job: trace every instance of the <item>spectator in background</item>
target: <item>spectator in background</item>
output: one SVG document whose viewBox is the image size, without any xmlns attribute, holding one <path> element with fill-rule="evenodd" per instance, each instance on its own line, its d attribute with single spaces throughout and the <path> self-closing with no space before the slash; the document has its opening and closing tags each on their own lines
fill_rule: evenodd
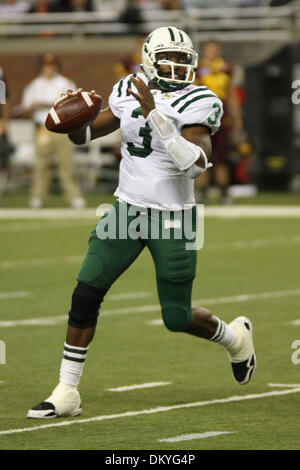
<svg viewBox="0 0 300 470">
<path fill-rule="evenodd" d="M 282 6 L 290 3 L 294 0 L 270 0 L 270 6 Z"/>
<path fill-rule="evenodd" d="M 92 0 L 69 0 L 70 5 L 72 13 L 73 12 L 89 12 L 94 11 L 93 2 Z"/>
<path fill-rule="evenodd" d="M 139 0 L 127 0 L 127 3 L 124 9 L 121 13 L 119 19 L 119 21 L 128 25 L 128 28 L 130 32 L 134 34 L 138 33 L 139 29 L 139 26 L 142 21 L 141 10 L 139 3 Z"/>
<path fill-rule="evenodd" d="M 181 0 L 158 0 L 158 1 L 161 6 L 163 10 L 181 10 L 182 8 Z"/>
<path fill-rule="evenodd" d="M 74 82 L 60 74 L 60 65 L 56 56 L 50 53 L 43 55 L 40 61 L 40 75 L 27 85 L 23 93 L 22 106 L 25 117 L 31 117 L 35 126 L 35 163 L 31 196 L 30 207 L 35 208 L 39 208 L 43 206 L 45 202 L 49 191 L 51 179 L 50 165 L 53 157 L 57 155 L 58 174 L 62 188 L 71 207 L 80 208 L 84 206 L 85 202 L 81 195 L 80 189 L 74 177 L 73 146 L 63 134 L 52 133 L 46 129 L 44 123 L 50 108 L 58 97 L 69 89 L 76 90 L 76 86 Z"/>
<path fill-rule="evenodd" d="M 213 176 L 215 183 L 221 191 L 221 203 L 231 203 L 228 193 L 230 178 L 230 173 L 228 156 L 232 138 L 236 140 L 236 136 L 240 134 L 243 129 L 240 105 L 236 96 L 232 80 L 233 68 L 222 56 L 222 48 L 220 43 L 216 41 L 208 41 L 203 46 L 197 76 L 196 84 L 206 86 L 215 93 L 223 101 L 224 109 L 224 114 L 219 132 L 212 139 L 212 152 L 210 160 L 213 164 L 212 169 L 199 177 L 196 181 L 196 193 L 200 202 L 206 199 L 207 191 L 210 182 L 209 178 Z"/>
<path fill-rule="evenodd" d="M 167 11 L 174 10 L 180 10 L 184 8 L 182 7 L 188 6 L 190 6 L 185 4 L 190 0 L 137 0 L 138 5 L 141 10 L 169 10 Z"/>
<path fill-rule="evenodd" d="M 190 8 L 214 8 L 233 7 L 231 8 L 238 7 L 248 7 L 263 6 L 267 6 L 270 0 L 184 0 L 185 4 Z"/>
<path fill-rule="evenodd" d="M 29 13 L 46 13 L 51 12 L 51 4 L 50 0 L 35 0 L 31 7 L 29 11 Z"/>
<path fill-rule="evenodd" d="M 8 128 L 10 115 L 9 92 L 2 67 L 0 65 L 0 132 L 0 205 L 1 203 L 1 198 L 4 191 L 9 170 L 9 157 L 13 151 L 13 147 L 10 143 L 8 135 Z"/>
<path fill-rule="evenodd" d="M 29 13 L 48 13 L 57 12 L 57 2 L 52 0 L 35 0 L 32 4 Z"/>
<path fill-rule="evenodd" d="M 51 11 L 56 12 L 89 12 L 94 11 L 93 0 L 55 0 L 51 8 Z"/>
<path fill-rule="evenodd" d="M 159 2 L 159 0 L 139 0 L 138 3 L 140 9 L 143 10 L 161 10 L 162 8 Z"/>
<path fill-rule="evenodd" d="M 28 1 L 24 0 L 0 0 L 0 13 L 5 14 L 12 14 L 25 13 L 29 11 L 30 5 Z"/>
<path fill-rule="evenodd" d="M 122 57 L 114 64 L 113 68 L 115 75 L 117 81 L 124 77 L 130 73 L 136 73 L 141 71 L 140 65 L 142 60 L 141 59 L 141 49 L 143 44 L 145 40 L 144 36 L 138 40 L 136 48 L 130 53 Z"/>
</svg>

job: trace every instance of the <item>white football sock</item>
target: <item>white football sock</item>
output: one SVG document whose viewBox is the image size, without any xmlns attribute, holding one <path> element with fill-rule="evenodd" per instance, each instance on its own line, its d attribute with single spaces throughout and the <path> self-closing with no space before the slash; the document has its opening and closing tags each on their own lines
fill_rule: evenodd
<svg viewBox="0 0 300 470">
<path fill-rule="evenodd" d="M 233 328 L 217 317 L 213 317 L 218 321 L 218 326 L 215 334 L 209 339 L 221 345 L 226 348 L 228 348 L 233 342 L 236 338 L 236 333 Z"/>
<path fill-rule="evenodd" d="M 84 348 L 75 346 L 71 346 L 64 342 L 64 347 L 63 358 L 61 363 L 60 372 L 60 381 L 67 384 L 74 386 L 78 386 L 83 370 L 84 363 L 87 355 L 88 347 Z"/>
</svg>

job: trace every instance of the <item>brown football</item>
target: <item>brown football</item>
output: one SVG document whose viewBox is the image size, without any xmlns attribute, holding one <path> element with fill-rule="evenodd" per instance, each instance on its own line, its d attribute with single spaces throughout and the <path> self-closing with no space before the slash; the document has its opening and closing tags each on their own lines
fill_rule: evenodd
<svg viewBox="0 0 300 470">
<path fill-rule="evenodd" d="M 58 133 L 65 133 L 65 134 L 77 131 L 89 125 L 97 116 L 101 109 L 103 100 L 101 96 L 83 91 L 81 92 L 74 92 L 65 96 L 58 100 L 50 110 L 47 116 L 45 123 L 46 128 L 50 131 Z"/>
</svg>

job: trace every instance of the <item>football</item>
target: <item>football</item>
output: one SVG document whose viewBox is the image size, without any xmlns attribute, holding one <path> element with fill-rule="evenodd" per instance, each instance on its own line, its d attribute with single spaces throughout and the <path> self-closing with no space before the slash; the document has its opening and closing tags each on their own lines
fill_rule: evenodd
<svg viewBox="0 0 300 470">
<path fill-rule="evenodd" d="M 81 92 L 73 92 L 65 95 L 58 99 L 48 113 L 45 123 L 46 128 L 50 131 L 58 133 L 69 133 L 77 131 L 89 125 L 97 116 L 101 109 L 103 100 L 101 96 L 83 91 Z"/>
</svg>

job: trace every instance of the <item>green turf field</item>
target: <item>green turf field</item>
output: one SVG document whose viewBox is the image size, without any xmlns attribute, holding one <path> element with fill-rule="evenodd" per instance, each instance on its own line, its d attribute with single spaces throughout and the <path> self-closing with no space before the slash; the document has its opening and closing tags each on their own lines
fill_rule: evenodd
<svg viewBox="0 0 300 470">
<path fill-rule="evenodd" d="M 268 191 L 260 192 L 257 195 L 245 198 L 235 198 L 234 203 L 239 205 L 242 204 L 253 205 L 251 204 L 260 205 L 272 204 L 285 205 L 299 205 L 300 201 L 299 193 Z M 2 199 L 0 199 L 0 207 L 9 208 L 15 208 L 28 207 L 29 201 L 29 195 L 28 191 L 20 191 L 16 192 L 11 192 L 4 195 Z M 99 201 L 103 203 L 107 202 L 111 203 L 114 199 L 111 194 L 100 193 L 90 193 L 84 195 L 87 203 L 87 207 L 97 207 Z M 57 207 L 68 207 L 67 203 L 61 194 L 50 194 L 47 201 L 46 206 L 50 208 Z M 220 203 L 213 195 L 207 200 L 208 205 Z"/>
<path fill-rule="evenodd" d="M 0 339 L 6 342 L 6 364 L 0 365 L 0 449 L 173 449 L 299 449 L 299 413 L 300 387 L 289 388 L 289 384 L 300 384 L 300 366 L 292 363 L 292 343 L 300 338 L 300 327 L 289 323 L 300 318 L 299 303 L 300 292 L 299 277 L 300 219 L 278 218 L 261 219 L 207 218 L 205 222 L 205 248 L 198 253 L 198 265 L 193 297 L 226 321 L 244 313 L 253 320 L 258 362 L 257 372 L 251 383 L 245 386 L 235 384 L 225 350 L 218 345 L 180 333 L 170 333 L 159 323 L 160 317 L 153 265 L 147 250 L 117 282 L 104 302 L 96 336 L 90 348 L 80 388 L 83 409 L 81 417 L 49 420 L 26 420 L 27 409 L 45 399 L 56 385 L 65 334 L 65 319 L 81 258 L 85 254 L 89 232 L 95 224 L 95 220 L 0 220 Z M 201 434 L 208 432 L 228 432 L 211 437 L 167 442 L 159 440 L 190 434 Z M 155 382 L 170 382 L 164 385 L 118 392 L 106 389 Z"/>
</svg>

